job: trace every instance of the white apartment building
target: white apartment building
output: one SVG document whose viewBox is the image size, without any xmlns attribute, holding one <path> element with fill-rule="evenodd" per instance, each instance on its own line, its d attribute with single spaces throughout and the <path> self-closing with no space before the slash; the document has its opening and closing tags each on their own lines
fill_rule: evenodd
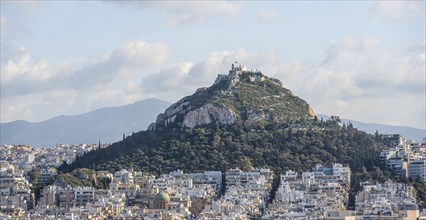
<svg viewBox="0 0 426 220">
<path fill-rule="evenodd" d="M 261 185 L 271 183 L 273 176 L 272 177 L 272 172 L 268 169 L 252 169 L 252 170 L 248 172 L 244 172 L 237 168 L 236 169 L 232 169 L 227 171 L 225 175 L 225 179 L 227 188 L 231 186 L 235 186 L 250 187 L 254 185 Z"/>
<path fill-rule="evenodd" d="M 90 187 L 82 187 L 84 188 L 79 188 L 74 191 L 75 199 L 75 203 L 77 207 L 84 206 L 84 205 L 93 203 L 95 198 L 94 197 L 94 189 Z"/>
<path fill-rule="evenodd" d="M 134 182 L 133 173 L 124 169 L 125 170 L 121 170 L 114 173 L 113 182 L 116 183 L 133 184 Z"/>
<path fill-rule="evenodd" d="M 408 171 L 409 177 L 415 180 L 416 179 L 419 177 L 426 183 L 426 159 L 422 159 L 424 160 L 417 160 L 413 161 L 409 164 Z"/>
</svg>

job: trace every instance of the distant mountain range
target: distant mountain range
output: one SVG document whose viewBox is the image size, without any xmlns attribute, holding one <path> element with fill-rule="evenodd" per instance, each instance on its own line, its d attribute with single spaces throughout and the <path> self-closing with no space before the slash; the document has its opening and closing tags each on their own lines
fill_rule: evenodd
<svg viewBox="0 0 426 220">
<path fill-rule="evenodd" d="M 8 144 L 26 144 L 31 146 L 52 147 L 57 143 L 71 144 L 88 143 L 98 143 L 99 140 L 102 143 L 112 143 L 121 140 L 124 134 L 129 135 L 133 132 L 147 129 L 150 123 L 155 121 L 157 115 L 168 107 L 171 103 L 156 99 L 147 99 L 123 106 L 103 108 L 79 115 L 67 116 L 58 116 L 45 121 L 33 123 L 21 120 L 8 123 L 0 123 L 0 141 L 1 145 Z"/>
<path fill-rule="evenodd" d="M 51 147 L 58 143 L 74 144 L 85 143 L 96 143 L 100 141 L 103 143 L 112 143 L 122 139 L 123 133 L 127 135 L 138 131 L 147 129 L 150 123 L 155 121 L 158 114 L 170 106 L 170 103 L 157 99 L 147 99 L 123 106 L 103 108 L 79 115 L 69 116 L 60 116 L 41 122 L 29 122 L 21 120 L 8 123 L 0 123 L 0 144 L 26 144 L 32 146 Z M 426 130 L 404 126 L 396 126 L 361 122 L 349 119 L 341 119 L 345 123 L 351 122 L 354 127 L 372 134 L 377 130 L 380 133 L 398 133 L 409 139 L 421 142 L 426 135 Z M 330 117 L 319 113 L 318 118 L 328 119 Z"/>
<path fill-rule="evenodd" d="M 417 142 L 422 142 L 424 137 L 425 139 L 426 137 L 426 130 L 424 129 L 415 128 L 406 126 L 400 126 L 388 125 L 373 123 L 366 123 L 350 119 L 347 119 L 341 118 L 342 123 L 348 124 L 350 122 L 352 123 L 354 127 L 360 130 L 373 134 L 377 131 L 381 134 L 400 134 L 407 139 L 416 141 Z M 325 120 L 329 118 L 329 116 L 321 114 L 317 114 L 318 119 L 319 118 L 323 118 Z"/>
</svg>

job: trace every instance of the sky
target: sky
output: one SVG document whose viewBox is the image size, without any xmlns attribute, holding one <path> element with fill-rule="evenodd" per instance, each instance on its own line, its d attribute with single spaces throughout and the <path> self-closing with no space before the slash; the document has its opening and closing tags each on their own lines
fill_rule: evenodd
<svg viewBox="0 0 426 220">
<path fill-rule="evenodd" d="M 156 98 L 174 103 L 184 96 L 193 94 L 197 88 L 210 86 L 219 73 L 227 73 L 232 63 L 236 61 L 250 69 L 259 69 L 267 76 L 280 79 L 285 87 L 308 102 L 316 113 L 339 116 L 365 122 L 416 127 L 425 129 L 426 125 L 425 14 L 425 1 L 219 1 L 215 2 L 199 1 L 15 1 L 1 0 L 1 108 L 0 121 L 4 123 L 19 120 L 38 122 L 60 115 L 76 115 L 104 107 L 125 105 L 148 98 Z"/>
</svg>

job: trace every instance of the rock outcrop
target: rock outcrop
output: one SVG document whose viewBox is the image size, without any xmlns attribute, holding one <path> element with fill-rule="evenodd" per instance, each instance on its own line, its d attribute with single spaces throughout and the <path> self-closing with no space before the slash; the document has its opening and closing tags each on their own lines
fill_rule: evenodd
<svg viewBox="0 0 426 220">
<path fill-rule="evenodd" d="M 149 126 L 149 130 L 172 128 L 178 129 L 185 128 L 192 128 L 205 125 L 212 123 L 217 123 L 221 125 L 231 125 L 240 120 L 256 122 L 264 120 L 271 121 L 288 121 L 312 118 L 316 115 L 309 106 L 307 102 L 292 94 L 289 90 L 282 87 L 282 83 L 277 79 L 270 78 L 264 75 L 259 71 L 248 71 L 246 67 L 232 65 L 232 68 L 227 75 L 219 74 L 212 86 L 198 89 L 193 95 L 185 97 L 176 103 L 167 108 L 164 113 L 158 115 L 156 122 Z"/>
<path fill-rule="evenodd" d="M 185 117 L 183 122 L 183 126 L 191 128 L 202 125 L 209 124 L 213 122 L 217 122 L 223 125 L 230 125 L 234 123 L 235 119 L 235 113 L 225 107 L 221 107 L 215 106 L 211 104 L 207 104 L 199 108 L 191 111 L 187 113 Z"/>
</svg>

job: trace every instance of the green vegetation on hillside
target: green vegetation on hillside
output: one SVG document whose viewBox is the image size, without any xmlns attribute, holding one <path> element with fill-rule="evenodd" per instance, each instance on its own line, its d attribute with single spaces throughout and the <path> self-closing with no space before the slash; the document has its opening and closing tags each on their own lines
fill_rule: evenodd
<svg viewBox="0 0 426 220">
<path fill-rule="evenodd" d="M 332 121 L 323 122 L 319 121 L 313 121 L 297 128 L 291 128 L 286 124 L 259 124 L 254 126 L 245 124 L 237 124 L 230 126 L 224 126 L 212 125 L 208 127 L 189 129 L 178 131 L 171 129 L 160 132 L 150 131 L 141 131 L 129 137 L 106 148 L 90 152 L 79 158 L 69 166 L 70 170 L 80 167 L 90 167 L 99 170 L 108 170 L 112 171 L 127 168 L 139 169 L 159 174 L 179 169 L 187 171 L 219 170 L 224 171 L 231 168 L 243 166 L 242 161 L 249 159 L 253 167 L 269 167 L 277 173 L 282 173 L 287 170 L 306 171 L 318 163 L 327 164 L 337 162 L 352 166 L 353 171 L 364 173 L 362 179 L 372 178 L 377 179 L 380 175 L 380 171 L 376 156 L 385 146 L 377 142 L 369 135 L 350 126 L 341 128 L 336 122 Z"/>
<path fill-rule="evenodd" d="M 244 124 L 235 124 L 231 126 L 220 126 L 216 124 L 206 127 L 177 131 L 173 129 L 164 130 L 160 132 L 152 131 L 141 131 L 107 148 L 92 151 L 79 158 L 73 163 L 59 168 L 64 172 L 83 167 L 89 167 L 98 170 L 105 170 L 114 171 L 126 168 L 154 173 L 158 175 L 179 169 L 188 172 L 198 172 L 208 170 L 216 170 L 225 171 L 231 168 L 240 167 L 245 168 L 249 165 L 256 167 L 267 167 L 273 170 L 278 175 L 288 170 L 294 170 L 300 172 L 309 170 L 317 164 L 329 164 L 337 162 L 350 166 L 353 172 L 351 197 L 353 202 L 354 195 L 359 189 L 359 183 L 368 180 L 375 180 L 384 181 L 390 175 L 384 172 L 377 159 L 378 152 L 387 147 L 376 141 L 372 136 L 356 129 L 350 125 L 341 127 L 338 124 L 338 117 L 325 122 L 312 120 L 300 122 L 298 128 L 290 128 L 288 124 L 260 124 L 256 125 Z"/>
<path fill-rule="evenodd" d="M 38 201 L 40 198 L 42 186 L 39 184 L 40 170 L 36 168 L 32 168 L 32 170 L 28 172 L 28 175 L 30 183 L 31 183 L 32 187 L 31 187 L 34 193 L 35 200 Z M 35 203 L 31 204 L 34 205 L 35 205 Z"/>
<path fill-rule="evenodd" d="M 415 180 L 410 182 L 412 183 L 416 191 L 416 195 L 418 204 L 421 210 L 426 208 L 426 183 L 425 183 L 418 178 Z"/>
<path fill-rule="evenodd" d="M 109 178 L 96 176 L 98 175 L 97 174 L 95 170 L 84 168 L 78 168 L 80 169 L 76 169 L 69 173 L 62 173 L 57 176 L 56 181 L 69 185 L 73 187 L 78 187 L 91 186 L 98 189 L 107 189 L 111 181 Z M 63 167 L 65 166 L 64 164 Z"/>
</svg>

